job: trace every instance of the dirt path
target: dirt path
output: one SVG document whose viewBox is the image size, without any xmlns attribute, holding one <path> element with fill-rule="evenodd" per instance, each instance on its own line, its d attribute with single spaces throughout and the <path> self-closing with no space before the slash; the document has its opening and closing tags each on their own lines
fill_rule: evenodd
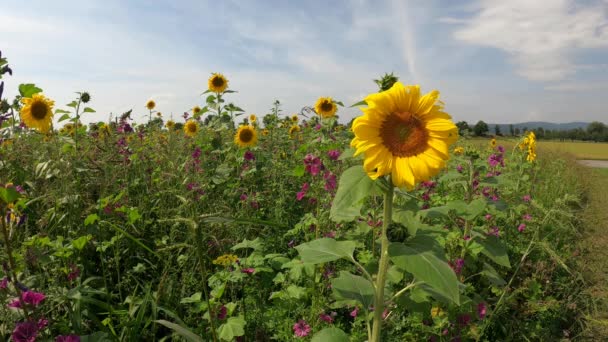
<svg viewBox="0 0 608 342">
<path fill-rule="evenodd" d="M 581 216 L 583 227 L 585 231 L 584 237 L 581 243 L 582 258 L 580 266 L 584 276 L 591 286 L 589 293 L 595 300 L 594 306 L 587 319 L 588 325 L 584 335 L 585 340 L 594 341 L 608 341 L 608 169 L 589 169 L 589 174 L 584 181 L 587 194 L 586 206 Z"/>
<path fill-rule="evenodd" d="M 587 166 L 594 168 L 608 168 L 608 160 L 578 160 L 578 163 Z"/>
</svg>

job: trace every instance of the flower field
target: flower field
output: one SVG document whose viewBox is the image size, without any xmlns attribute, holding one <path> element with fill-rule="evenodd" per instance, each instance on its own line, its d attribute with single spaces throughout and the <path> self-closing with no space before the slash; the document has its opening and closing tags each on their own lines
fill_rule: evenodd
<svg viewBox="0 0 608 342">
<path fill-rule="evenodd" d="M 577 176 L 565 159 L 537 152 L 534 133 L 527 133 L 507 148 L 494 140 L 482 144 L 461 138 L 438 91 L 424 93 L 419 86 L 405 85 L 389 74 L 377 82 L 379 90 L 358 102 L 362 114 L 346 125 L 337 121 L 343 103 L 325 96 L 299 113 L 283 113 L 278 102 L 269 113 L 253 115 L 238 107 L 238 97 L 223 74 L 212 74 L 200 103 L 174 122 L 158 114 L 154 100 L 135 106 L 149 116 L 147 122 L 134 122 L 128 112 L 110 121 L 84 125 L 80 121 L 93 111 L 94 94 L 77 93 L 73 102 L 63 106 L 48 98 L 34 84 L 20 85 L 20 98 L 3 102 L 0 113 L 2 131 L 0 154 L 0 246 L 0 340 L 20 341 L 551 341 L 573 338 L 584 329 L 584 314 L 591 301 L 584 293 L 585 285 L 572 263 L 578 231 L 575 216 L 581 200 Z"/>
</svg>

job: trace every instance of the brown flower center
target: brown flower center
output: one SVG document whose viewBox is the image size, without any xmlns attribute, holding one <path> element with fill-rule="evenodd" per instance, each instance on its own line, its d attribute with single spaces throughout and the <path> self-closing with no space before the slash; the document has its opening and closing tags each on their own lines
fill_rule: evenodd
<svg viewBox="0 0 608 342">
<path fill-rule="evenodd" d="M 195 133 L 197 130 L 196 124 L 192 123 L 191 123 L 187 125 L 187 128 L 190 133 Z"/>
<path fill-rule="evenodd" d="M 212 83 L 215 87 L 222 87 L 224 85 L 224 81 L 221 77 L 217 76 L 213 78 Z"/>
<path fill-rule="evenodd" d="M 391 113 L 384 121 L 380 129 L 380 136 L 383 141 L 383 143 L 392 154 L 399 157 L 408 157 L 417 155 L 423 152 L 427 149 L 428 133 L 424 126 L 423 122 L 419 118 L 412 114 L 407 112 L 398 112 L 396 113 Z"/>
<path fill-rule="evenodd" d="M 37 120 L 42 120 L 46 118 L 48 111 L 48 107 L 45 102 L 39 101 L 34 101 L 31 106 L 31 115 Z"/>
<path fill-rule="evenodd" d="M 320 107 L 323 112 L 330 112 L 333 108 L 333 103 L 329 101 L 325 100 L 326 101 L 323 101 Z"/>
<path fill-rule="evenodd" d="M 253 138 L 253 134 L 252 130 L 248 129 L 245 129 L 240 131 L 239 136 L 240 141 L 246 143 L 250 142 Z"/>
</svg>

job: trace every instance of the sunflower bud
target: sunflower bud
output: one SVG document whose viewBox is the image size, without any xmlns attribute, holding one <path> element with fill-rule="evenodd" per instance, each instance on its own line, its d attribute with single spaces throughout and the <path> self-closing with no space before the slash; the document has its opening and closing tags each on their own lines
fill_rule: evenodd
<svg viewBox="0 0 608 342">
<path fill-rule="evenodd" d="M 91 97 L 89 93 L 87 92 L 83 92 L 80 97 L 80 101 L 83 103 L 88 103 L 91 99 Z"/>
<path fill-rule="evenodd" d="M 393 75 L 393 73 L 389 74 L 385 73 L 384 77 L 383 75 L 379 80 L 374 80 L 374 81 L 379 87 L 380 92 L 385 91 L 391 88 L 395 82 L 396 83 L 399 80 L 398 77 Z"/>
</svg>

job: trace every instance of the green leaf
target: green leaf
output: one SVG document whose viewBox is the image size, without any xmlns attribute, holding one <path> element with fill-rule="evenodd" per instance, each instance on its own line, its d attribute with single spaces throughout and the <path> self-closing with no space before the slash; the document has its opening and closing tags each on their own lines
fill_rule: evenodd
<svg viewBox="0 0 608 342">
<path fill-rule="evenodd" d="M 362 100 L 363 101 L 360 101 L 350 106 L 350 108 L 358 106 L 367 105 L 366 101 Z"/>
<path fill-rule="evenodd" d="M 298 251 L 301 258 L 304 263 L 316 264 L 333 261 L 343 258 L 349 259 L 349 260 L 353 258 L 353 254 L 356 244 L 354 241 L 339 241 L 329 238 L 321 238 L 295 247 Z"/>
<path fill-rule="evenodd" d="M 187 341 L 194 342 L 204 342 L 204 340 L 200 337 L 193 333 L 193 332 L 186 328 L 171 322 L 164 320 L 156 320 L 155 322 L 160 324 L 166 327 L 171 329 L 179 335 L 186 339 Z"/>
<path fill-rule="evenodd" d="M 485 199 L 476 199 L 469 203 L 466 209 L 466 213 L 463 217 L 468 220 L 472 220 L 474 219 L 482 213 L 483 213 L 486 207 L 486 203 L 487 203 Z"/>
<path fill-rule="evenodd" d="M 92 235 L 85 235 L 87 236 L 82 236 L 76 239 L 71 242 L 72 246 L 78 250 L 81 251 L 88 242 L 92 239 Z"/>
<path fill-rule="evenodd" d="M 220 339 L 227 341 L 232 341 L 236 337 L 245 335 L 244 327 L 246 323 L 243 317 L 239 316 L 240 317 L 232 317 L 228 318 L 227 322 L 223 324 L 219 327 L 217 331 Z"/>
<path fill-rule="evenodd" d="M 85 107 L 83 111 L 83 113 L 94 113 L 97 112 L 93 109 L 89 107 Z"/>
<path fill-rule="evenodd" d="M 0 199 L 6 203 L 12 203 L 16 201 L 19 197 L 20 196 L 19 194 L 14 187 L 10 187 L 6 188 L 1 186 L 0 191 Z"/>
<path fill-rule="evenodd" d="M 249 240 L 245 239 L 241 243 L 237 244 L 230 249 L 232 250 L 245 249 L 250 248 L 254 250 L 254 251 L 261 250 L 263 246 L 261 241 L 259 237 L 253 240 Z"/>
<path fill-rule="evenodd" d="M 454 272 L 449 266 L 445 260 L 443 252 L 434 239 L 428 236 L 420 235 L 409 240 L 405 243 L 392 243 L 389 247 L 389 254 L 392 261 L 398 266 L 413 275 L 416 279 L 424 282 L 458 305 L 460 300 L 457 277 Z"/>
<path fill-rule="evenodd" d="M 292 175 L 296 177 L 303 177 L 305 173 L 305 166 L 303 165 L 297 165 L 292 171 Z"/>
<path fill-rule="evenodd" d="M 340 276 L 331 280 L 332 289 L 336 299 L 346 299 L 355 300 L 362 304 L 366 308 L 373 304 L 374 300 L 375 292 L 373 285 L 368 279 L 354 275 L 346 271 L 341 271 Z"/>
<path fill-rule="evenodd" d="M 184 298 L 183 297 L 180 301 L 181 304 L 195 303 L 198 303 L 202 301 L 202 294 L 201 292 L 197 292 L 192 295 L 192 296 Z"/>
<path fill-rule="evenodd" d="M 42 89 L 35 86 L 35 84 L 20 84 L 19 87 L 19 92 L 21 96 L 25 98 L 29 98 L 33 96 L 35 94 L 42 92 Z"/>
<path fill-rule="evenodd" d="M 78 106 L 78 102 L 77 101 L 73 101 L 68 104 L 65 105 L 69 107 L 76 108 Z"/>
<path fill-rule="evenodd" d="M 58 120 L 58 122 L 60 122 L 70 119 L 70 114 L 65 114 L 61 116 Z"/>
<path fill-rule="evenodd" d="M 326 328 L 320 331 L 313 336 L 311 342 L 349 342 L 350 340 L 347 334 L 343 331 L 341 329 L 332 327 L 333 328 Z"/>
<path fill-rule="evenodd" d="M 478 243 L 484 247 L 481 252 L 488 257 L 493 261 L 502 266 L 509 268 L 511 267 L 506 248 L 505 244 L 499 238 L 492 235 L 486 236 L 478 235 L 472 240 Z"/>
<path fill-rule="evenodd" d="M 100 217 L 96 214 L 91 214 L 89 215 L 88 215 L 84 222 L 84 225 L 87 226 L 88 226 L 100 220 Z"/>
<path fill-rule="evenodd" d="M 330 213 L 330 218 L 334 221 L 338 222 L 347 221 L 352 221 L 358 217 L 365 198 L 371 194 L 375 182 L 371 180 L 361 165 L 357 165 L 350 168 L 343 172 L 340 178 L 338 190 L 333 202 Z"/>
<path fill-rule="evenodd" d="M 506 282 L 490 264 L 484 263 L 482 272 L 480 273 L 485 276 L 486 276 L 491 283 L 498 286 L 503 286 L 507 284 Z"/>
</svg>

